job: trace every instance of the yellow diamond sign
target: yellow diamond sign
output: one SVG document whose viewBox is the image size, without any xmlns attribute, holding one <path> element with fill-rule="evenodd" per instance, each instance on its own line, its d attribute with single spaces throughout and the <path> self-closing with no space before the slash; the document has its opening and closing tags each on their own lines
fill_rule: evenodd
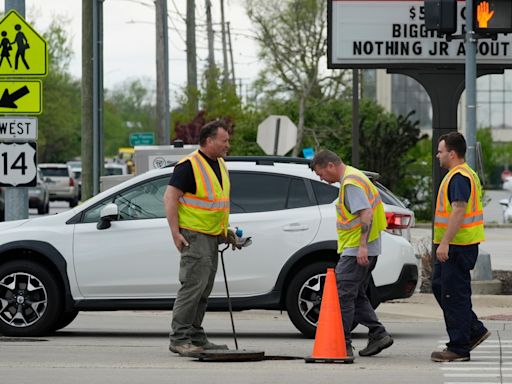
<svg viewBox="0 0 512 384">
<path fill-rule="evenodd" d="M 42 85 L 40 80 L 27 80 L 25 81 L 0 81 L 0 114 L 16 115 L 19 114 L 42 114 Z"/>
<path fill-rule="evenodd" d="M 47 75 L 48 65 L 48 54 L 47 43 L 20 14 L 12 9 L 0 22 L 0 76 L 36 76 L 41 77 Z"/>
</svg>

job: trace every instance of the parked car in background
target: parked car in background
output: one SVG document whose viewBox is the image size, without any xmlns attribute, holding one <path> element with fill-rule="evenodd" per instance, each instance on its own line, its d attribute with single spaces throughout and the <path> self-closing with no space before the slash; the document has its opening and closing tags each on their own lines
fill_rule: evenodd
<svg viewBox="0 0 512 384">
<path fill-rule="evenodd" d="M 48 185 L 50 197 L 50 201 L 68 201 L 71 208 L 74 207 L 78 204 L 79 198 L 79 189 L 71 169 L 67 164 L 55 163 L 42 163 L 38 165 L 44 177 L 44 180 Z"/>
<path fill-rule="evenodd" d="M 129 174 L 127 165 L 123 163 L 118 163 L 108 162 L 110 163 L 105 163 L 105 170 L 104 175 L 106 176 L 110 176 L 125 175 Z"/>
<path fill-rule="evenodd" d="M 28 201 L 29 208 L 34 208 L 38 210 L 38 214 L 45 214 L 49 213 L 49 194 L 48 187 L 44 180 L 44 176 L 38 166 L 37 175 L 36 173 L 37 181 L 37 186 L 28 188 L 28 195 L 29 203 Z M 4 188 L 0 186 L 0 221 L 5 221 L 5 215 Z"/>
<path fill-rule="evenodd" d="M 37 185 L 28 189 L 29 203 L 29 208 L 35 208 L 38 210 L 38 214 L 49 214 L 49 191 L 48 186 L 44 180 L 44 177 L 42 173 L 40 168 L 38 166 L 37 175 Z"/>
<path fill-rule="evenodd" d="M 30 336 L 39 335 L 65 327 L 75 318 L 79 311 L 117 310 L 170 310 L 179 288 L 179 254 L 172 242 L 163 203 L 163 196 L 174 168 L 170 167 L 145 172 L 94 196 L 74 209 L 52 216 L 0 224 L 0 334 L 14 336 Z M 242 157 L 227 159 L 231 182 L 231 203 L 230 225 L 242 228 L 245 236 L 251 236 L 254 244 L 235 253 L 228 251 L 224 257 L 228 266 L 232 304 L 235 310 L 259 309 L 286 310 L 293 324 L 307 337 L 313 337 L 316 329 L 327 268 L 334 267 L 338 261 L 335 202 L 338 197 L 338 188 L 321 181 L 304 160 L 278 157 Z M 413 213 L 387 199 L 382 193 L 389 229 L 382 233 L 382 254 L 372 275 L 368 292 L 372 305 L 376 306 L 383 301 L 412 296 L 418 280 L 418 262 L 413 249 L 403 233 L 413 221 Z M 223 276 L 219 268 L 208 305 L 210 310 L 224 310 L 228 309 Z"/>
</svg>

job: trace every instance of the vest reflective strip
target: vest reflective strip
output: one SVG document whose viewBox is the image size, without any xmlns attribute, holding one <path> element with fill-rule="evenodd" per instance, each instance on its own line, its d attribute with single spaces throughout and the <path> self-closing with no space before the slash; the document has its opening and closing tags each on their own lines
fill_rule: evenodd
<svg viewBox="0 0 512 384">
<path fill-rule="evenodd" d="M 366 180 L 362 178 L 357 175 L 349 175 L 345 178 L 348 179 L 352 179 L 356 181 L 364 190 L 365 191 L 371 205 L 372 204 L 373 206 L 373 201 L 375 200 L 375 196 L 373 192 L 371 187 L 367 184 Z"/>
<path fill-rule="evenodd" d="M 202 161 L 203 160 L 198 157 L 201 156 L 198 152 L 195 156 L 191 156 L 191 161 L 192 159 L 197 162 L 196 163 L 198 166 L 200 170 L 200 176 L 202 180 L 206 190 L 209 199 L 212 200 L 215 198 L 214 190 L 213 185 L 213 181 L 210 179 L 209 174 L 206 169 Z"/>
<path fill-rule="evenodd" d="M 208 209 L 224 209 L 229 207 L 229 200 L 223 200 L 209 201 L 191 197 L 186 196 L 182 196 L 179 200 L 182 204 L 188 206 L 197 208 Z"/>
<path fill-rule="evenodd" d="M 336 205 L 336 209 L 342 219 L 342 223 L 345 223 L 349 221 L 351 219 L 349 219 L 345 216 L 341 207 L 341 205 Z M 380 195 L 378 195 L 378 196 L 374 198 L 373 203 L 371 203 L 371 208 L 374 209 L 378 204 L 382 202 Z"/>
<path fill-rule="evenodd" d="M 476 213 L 478 214 L 473 214 L 467 215 L 465 216 L 462 224 L 461 227 L 468 227 L 473 226 L 479 224 L 483 224 L 484 216 L 480 213 Z M 449 219 L 449 217 L 442 215 L 442 216 L 437 212 L 436 211 L 435 220 L 435 225 L 438 226 L 443 227 L 447 226 Z"/>
</svg>

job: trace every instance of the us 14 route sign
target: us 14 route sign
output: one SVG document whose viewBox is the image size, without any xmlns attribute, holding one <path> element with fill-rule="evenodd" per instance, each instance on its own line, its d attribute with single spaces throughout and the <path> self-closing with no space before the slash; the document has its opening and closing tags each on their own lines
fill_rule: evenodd
<svg viewBox="0 0 512 384">
<path fill-rule="evenodd" d="M 27 142 L 25 143 L 0 143 L 0 186 L 17 187 L 15 186 L 22 187 L 36 186 L 37 182 L 36 173 L 37 173 L 36 152 L 36 144 L 33 142 Z"/>
</svg>

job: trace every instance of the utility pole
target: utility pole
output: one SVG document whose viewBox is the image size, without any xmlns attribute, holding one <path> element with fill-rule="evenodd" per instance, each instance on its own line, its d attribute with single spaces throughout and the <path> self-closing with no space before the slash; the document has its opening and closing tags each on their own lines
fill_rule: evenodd
<svg viewBox="0 0 512 384">
<path fill-rule="evenodd" d="M 93 68 L 92 64 L 94 59 L 93 54 L 93 1 L 87 0 L 82 0 L 82 84 L 81 88 L 82 104 L 81 152 L 82 172 L 82 199 L 86 200 L 94 195 L 93 190 L 93 100 Z"/>
<path fill-rule="evenodd" d="M 359 69 L 352 69 L 352 95 L 353 99 L 352 102 L 353 106 L 352 111 L 352 166 L 357 168 L 360 164 L 360 160 L 359 129 L 359 94 Z"/>
<path fill-rule="evenodd" d="M 186 30 L 187 74 L 187 92 L 189 107 L 195 117 L 198 111 L 198 95 L 197 72 L 196 47 L 195 22 L 195 0 L 187 0 Z"/>
<path fill-rule="evenodd" d="M 226 32 L 225 25 L 224 4 L 224 0 L 220 0 L 221 10 L 221 26 L 222 40 L 223 62 L 223 84 L 227 84 L 229 77 L 228 59 L 227 54 Z"/>
<path fill-rule="evenodd" d="M 231 77 L 232 83 L 232 84 L 236 84 L 235 81 L 235 70 L 233 56 L 233 49 L 231 40 L 230 27 L 230 23 L 228 20 L 227 24 L 227 28 L 229 47 L 230 54 L 231 68 L 231 73 L 232 79 Z M 240 96 L 241 98 L 241 93 Z"/>
<path fill-rule="evenodd" d="M 208 69 L 211 70 L 215 67 L 214 49 L 214 34 L 212 25 L 211 6 L 211 0 L 205 0 L 206 14 L 207 29 L 208 49 Z"/>
<path fill-rule="evenodd" d="M 156 26 L 156 81 L 157 97 L 156 104 L 157 132 L 157 144 L 162 145 L 170 145 L 170 123 L 169 100 L 169 72 L 168 65 L 169 61 L 168 46 L 168 25 L 167 20 L 168 16 L 167 7 L 167 0 L 155 0 Z"/>
</svg>

